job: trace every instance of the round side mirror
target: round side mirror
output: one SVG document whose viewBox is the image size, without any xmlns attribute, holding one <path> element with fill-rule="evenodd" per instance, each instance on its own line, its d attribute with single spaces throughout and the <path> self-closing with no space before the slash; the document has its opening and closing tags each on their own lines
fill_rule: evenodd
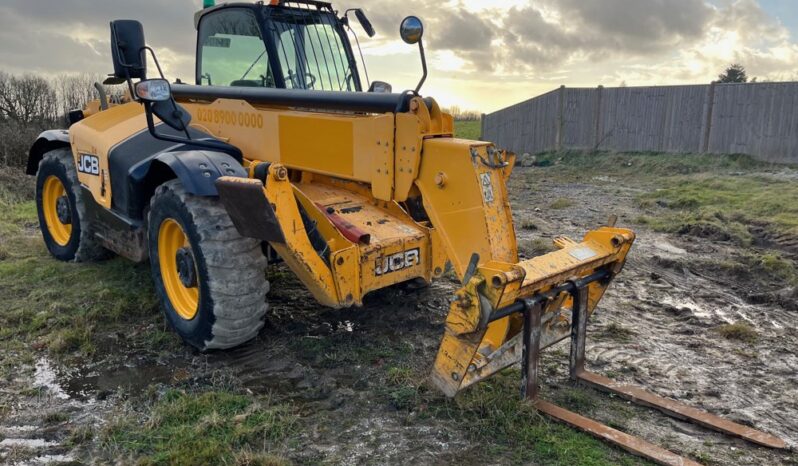
<svg viewBox="0 0 798 466">
<path fill-rule="evenodd" d="M 415 16 L 409 16 L 404 18 L 400 26 L 400 35 L 403 41 L 409 44 L 414 44 L 419 42 L 423 35 L 423 25 L 420 19 Z"/>
</svg>

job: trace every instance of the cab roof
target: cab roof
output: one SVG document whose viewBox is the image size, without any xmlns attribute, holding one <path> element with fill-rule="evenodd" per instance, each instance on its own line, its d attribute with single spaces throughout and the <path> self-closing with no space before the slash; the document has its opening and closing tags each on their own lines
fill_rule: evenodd
<svg viewBox="0 0 798 466">
<path fill-rule="evenodd" d="M 227 3 L 221 3 L 214 6 L 197 11 L 194 16 L 194 25 L 196 30 L 200 20 L 206 14 L 222 9 L 233 7 L 256 9 L 264 7 L 280 7 L 307 10 L 314 6 L 318 11 L 326 9 L 330 12 L 334 11 L 331 3 L 317 0 L 270 0 L 268 4 L 263 1 L 259 1 L 254 3 L 237 2 Z"/>
</svg>

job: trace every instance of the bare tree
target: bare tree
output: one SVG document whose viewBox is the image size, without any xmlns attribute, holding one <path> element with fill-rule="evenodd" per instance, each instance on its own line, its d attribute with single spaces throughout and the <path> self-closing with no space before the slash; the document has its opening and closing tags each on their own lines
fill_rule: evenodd
<svg viewBox="0 0 798 466">
<path fill-rule="evenodd" d="M 5 118 L 23 124 L 38 124 L 54 120 L 57 114 L 57 100 L 56 93 L 44 78 L 33 75 L 13 76 L 0 71 L 0 112 Z"/>
<path fill-rule="evenodd" d="M 47 129 L 63 128 L 67 126 L 65 116 L 71 110 L 84 108 L 89 101 L 98 98 L 94 83 L 102 80 L 104 76 L 91 74 L 62 74 L 48 80 L 39 76 L 29 74 L 16 76 L 0 71 L 0 164 L 12 166 L 24 166 L 27 152 L 39 133 Z M 120 87 L 110 88 L 106 87 L 106 92 L 110 98 L 121 95 L 125 91 Z"/>
<path fill-rule="evenodd" d="M 103 76 L 98 74 L 82 73 L 80 74 L 62 74 L 55 77 L 52 82 L 54 88 L 56 92 L 58 103 L 58 111 L 60 115 L 66 115 L 70 111 L 76 109 L 82 109 L 89 101 L 99 98 L 98 94 L 94 86 L 94 82 L 102 82 Z"/>
</svg>

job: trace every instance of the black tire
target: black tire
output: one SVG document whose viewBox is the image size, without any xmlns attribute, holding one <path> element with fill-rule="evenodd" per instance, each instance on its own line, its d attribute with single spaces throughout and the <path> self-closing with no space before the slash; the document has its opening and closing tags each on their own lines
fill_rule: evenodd
<svg viewBox="0 0 798 466">
<path fill-rule="evenodd" d="M 110 251 L 103 248 L 93 233 L 87 214 L 86 203 L 79 183 L 72 153 L 69 148 L 60 148 L 45 153 L 39 164 L 36 183 L 36 202 L 40 229 L 46 246 L 49 252 L 56 258 L 63 261 L 83 262 L 104 259 L 111 255 Z M 43 204 L 43 193 L 45 182 L 51 177 L 55 177 L 63 185 L 71 231 L 66 242 L 56 241 L 45 218 L 45 208 Z"/>
<path fill-rule="evenodd" d="M 259 240 L 241 237 L 219 199 L 190 195 L 178 180 L 171 180 L 159 186 L 151 199 L 148 217 L 148 235 L 150 260 L 155 287 L 160 299 L 162 308 L 171 327 L 189 344 L 201 350 L 231 348 L 247 342 L 256 336 L 264 324 L 263 320 L 268 308 L 266 297 L 270 287 L 265 275 L 267 261 L 263 254 Z M 160 265 L 159 237 L 161 226 L 168 219 L 179 224 L 188 241 L 195 267 L 198 302 L 194 316 L 190 318 L 182 317 L 169 298 Z"/>
</svg>

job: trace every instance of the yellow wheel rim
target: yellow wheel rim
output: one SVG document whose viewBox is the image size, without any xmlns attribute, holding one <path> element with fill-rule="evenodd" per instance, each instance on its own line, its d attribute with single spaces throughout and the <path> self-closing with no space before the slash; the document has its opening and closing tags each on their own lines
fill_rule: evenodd
<svg viewBox="0 0 798 466">
<path fill-rule="evenodd" d="M 199 292 L 198 285 L 186 286 L 181 278 L 178 268 L 177 257 L 179 251 L 184 248 L 191 249 L 188 238 L 180 224 L 169 217 L 160 224 L 158 236 L 158 258 L 162 278 L 168 299 L 179 316 L 187 320 L 193 319 L 198 312 Z M 194 275 L 196 276 L 196 264 L 194 264 Z"/>
<path fill-rule="evenodd" d="M 70 239 L 72 232 L 72 225 L 69 223 L 63 223 L 59 217 L 57 207 L 59 198 L 66 197 L 66 191 L 64 185 L 58 177 L 54 176 L 49 176 L 44 183 L 42 193 L 42 207 L 47 230 L 54 241 L 61 246 L 66 246 Z"/>
</svg>

